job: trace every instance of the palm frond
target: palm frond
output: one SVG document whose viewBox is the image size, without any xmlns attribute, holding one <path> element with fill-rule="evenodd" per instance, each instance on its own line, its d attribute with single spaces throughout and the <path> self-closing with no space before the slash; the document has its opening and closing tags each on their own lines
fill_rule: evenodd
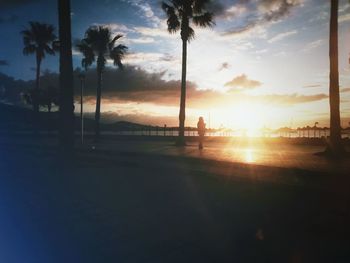
<svg viewBox="0 0 350 263">
<path fill-rule="evenodd" d="M 119 45 L 111 50 L 110 55 L 110 57 L 113 61 L 114 65 L 119 67 L 121 70 L 123 67 L 122 61 L 125 56 L 128 49 L 129 48 L 125 46 L 120 44 L 121 45 Z"/>
<path fill-rule="evenodd" d="M 187 39 L 189 42 L 195 38 L 195 32 L 190 26 L 188 29 L 188 34 Z"/>
<path fill-rule="evenodd" d="M 85 34 L 85 40 L 90 46 L 97 54 L 104 54 L 108 51 L 109 45 L 111 41 L 111 31 L 108 27 L 102 26 L 93 26 L 89 28 L 88 29 Z"/>
<path fill-rule="evenodd" d="M 171 6 L 164 2 L 162 2 L 162 8 L 166 13 L 168 18 L 167 20 L 168 30 L 170 33 L 174 33 L 178 31 L 180 28 L 180 23 L 179 16 L 177 15 L 175 7 Z"/>
<path fill-rule="evenodd" d="M 184 40 L 189 41 L 189 42 L 195 38 L 195 31 L 189 26 L 185 27 L 184 26 L 181 30 L 181 39 Z"/>
<path fill-rule="evenodd" d="M 23 54 L 26 55 L 28 55 L 32 54 L 36 52 L 36 46 L 34 45 L 26 45 L 23 50 Z"/>
<path fill-rule="evenodd" d="M 56 52 L 59 52 L 60 50 L 60 41 L 58 40 L 54 41 L 53 41 L 52 45 L 52 49 Z"/>
<path fill-rule="evenodd" d="M 83 54 L 82 65 L 83 66 L 86 71 L 88 67 L 92 65 L 95 60 L 95 56 L 94 52 L 87 42 L 86 43 L 85 39 L 76 45 L 76 46 L 81 53 Z"/>
<path fill-rule="evenodd" d="M 120 34 L 118 34 L 118 35 L 113 38 L 113 39 L 109 44 L 109 48 L 111 51 L 114 47 L 116 41 L 122 37 L 124 36 Z"/>
<path fill-rule="evenodd" d="M 23 53 L 26 55 L 36 53 L 39 58 L 41 59 L 45 57 L 45 54 L 54 55 L 55 53 L 53 48 L 52 48 L 54 41 L 57 41 L 57 38 L 54 32 L 55 30 L 54 26 L 47 24 L 31 21 L 29 23 L 29 27 L 25 29 L 20 32 L 23 38 L 24 48 Z"/>
<path fill-rule="evenodd" d="M 211 27 L 215 25 L 215 22 L 213 20 L 213 14 L 209 12 L 205 12 L 205 13 L 200 15 L 194 16 L 193 17 L 193 21 L 196 26 L 203 27 Z"/>
<path fill-rule="evenodd" d="M 44 47 L 44 51 L 48 54 L 51 55 L 55 55 L 55 52 L 53 48 L 47 45 Z"/>
</svg>

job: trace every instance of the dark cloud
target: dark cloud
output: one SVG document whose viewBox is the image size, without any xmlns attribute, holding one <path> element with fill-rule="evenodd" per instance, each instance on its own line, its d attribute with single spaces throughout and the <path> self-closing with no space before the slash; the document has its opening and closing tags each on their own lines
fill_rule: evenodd
<svg viewBox="0 0 350 263">
<path fill-rule="evenodd" d="M 176 59 L 175 57 L 169 54 L 163 54 L 165 55 L 161 57 L 160 60 L 160 61 L 169 62 L 175 61 Z"/>
<path fill-rule="evenodd" d="M 254 28 L 259 24 L 259 21 L 250 21 L 252 22 L 247 22 L 247 23 L 240 27 L 231 29 L 223 33 L 223 36 L 230 36 L 239 35 L 248 32 Z"/>
<path fill-rule="evenodd" d="M 164 80 L 165 72 L 151 73 L 139 68 L 128 66 L 123 70 L 112 69 L 108 68 L 103 75 L 103 82 L 102 93 L 103 105 L 110 103 L 152 103 L 157 105 L 170 106 L 178 106 L 179 104 L 181 82 L 178 80 Z M 325 94 L 306 95 L 294 94 L 284 94 L 252 95 L 241 93 L 227 93 L 211 90 L 200 90 L 194 82 L 187 82 L 187 106 L 191 108 L 218 107 L 225 105 L 229 105 L 243 101 L 263 103 L 271 105 L 286 106 L 323 100 L 329 97 Z M 20 100 L 20 93 L 35 86 L 35 81 L 26 81 L 16 80 L 0 73 L 0 86 L 6 89 L 7 99 L 15 101 Z M 96 100 L 97 73 L 95 69 L 90 69 L 86 75 L 86 84 L 84 92 L 86 103 L 93 105 Z M 58 74 L 46 71 L 42 76 L 40 80 L 42 87 L 58 87 L 59 80 Z M 75 71 L 75 80 L 74 85 L 75 89 L 75 94 L 80 94 L 80 81 L 78 77 L 79 72 Z M 253 80 L 247 80 L 254 82 L 246 84 L 242 80 L 243 85 L 251 86 L 253 84 L 258 85 Z M 142 114 L 142 112 L 137 112 L 137 114 Z"/>
<path fill-rule="evenodd" d="M 18 16 L 14 15 L 9 15 L 11 16 L 1 16 L 0 19 L 0 24 L 11 23 L 13 23 L 17 21 L 18 20 Z"/>
<path fill-rule="evenodd" d="M 247 22 L 243 25 L 239 27 L 235 28 L 233 28 L 223 33 L 224 36 L 229 36 L 240 35 L 250 31 L 257 27 L 260 23 L 261 26 L 261 21 L 257 20 L 258 21 L 249 21 Z"/>
<path fill-rule="evenodd" d="M 222 71 L 223 70 L 228 69 L 232 66 L 227 62 L 223 62 L 219 67 L 218 71 Z"/>
<path fill-rule="evenodd" d="M 288 16 L 293 8 L 302 4 L 302 0 L 262 0 L 260 1 L 259 2 L 258 8 L 264 15 L 264 20 L 269 21 L 277 21 Z"/>
<path fill-rule="evenodd" d="M 247 5 L 247 12 L 249 15 L 246 20 L 246 21 L 242 26 L 233 28 L 223 33 L 223 35 L 238 35 L 252 30 L 258 26 L 263 26 L 273 22 L 277 22 L 289 16 L 293 8 L 301 5 L 304 0 L 261 0 L 256 2 L 256 4 L 252 4 L 256 1 L 251 0 L 246 0 L 241 3 Z"/>
<path fill-rule="evenodd" d="M 166 71 L 151 73 L 137 67 L 128 66 L 123 69 L 125 70 L 107 69 L 103 74 L 103 93 L 105 97 L 127 101 L 142 102 L 158 102 L 164 104 L 173 104 L 178 98 L 180 94 L 180 90 L 181 82 L 178 80 L 171 80 L 167 81 L 163 79 L 166 73 Z M 96 71 L 92 69 L 86 73 L 86 89 L 85 94 L 88 96 L 95 96 L 97 82 Z M 188 93 L 191 93 L 196 87 L 194 83 L 188 81 L 187 85 L 188 89 Z"/>
<path fill-rule="evenodd" d="M 165 72 L 151 73 L 139 68 L 128 66 L 124 70 L 108 69 L 103 75 L 103 97 L 105 103 L 123 103 L 127 102 L 150 103 L 167 106 L 178 106 L 179 102 L 181 81 L 177 80 L 164 80 Z M 204 90 L 198 89 L 197 85 L 192 82 L 187 82 L 187 97 L 188 107 L 198 108 L 207 107 L 217 107 L 221 105 L 228 105 L 233 103 L 237 103 L 243 100 L 247 101 L 264 103 L 282 106 L 292 105 L 317 101 L 329 98 L 326 94 L 305 95 L 295 94 L 248 95 L 241 93 L 224 93 L 212 90 Z M 88 100 L 91 104 L 95 103 L 96 83 L 96 71 L 92 69 L 87 72 L 86 81 L 87 85 L 85 94 L 88 96 Z M 231 84 L 235 87 L 253 88 L 261 85 L 260 81 L 251 80 L 244 74 L 233 79 Z M 75 88 L 79 88 L 79 82 L 76 78 Z"/>
<path fill-rule="evenodd" d="M 0 66 L 9 66 L 9 64 L 7 60 L 0 60 Z"/>
<path fill-rule="evenodd" d="M 225 87 L 230 87 L 232 92 L 233 91 L 248 89 L 253 89 L 258 87 L 262 85 L 262 83 L 258 81 L 249 79 L 245 74 L 243 74 L 234 78 L 230 81 L 225 84 Z"/>
<path fill-rule="evenodd" d="M 233 6 L 238 8 L 245 8 L 246 5 L 249 4 L 250 0 L 212 0 L 214 1 L 210 1 L 207 7 L 207 9 L 211 12 L 215 14 L 215 17 L 227 19 L 232 18 L 238 14 L 229 9 Z"/>
<path fill-rule="evenodd" d="M 217 16 L 223 15 L 225 12 L 225 5 L 224 1 L 210 1 L 207 7 L 208 10 L 213 13 Z"/>
</svg>

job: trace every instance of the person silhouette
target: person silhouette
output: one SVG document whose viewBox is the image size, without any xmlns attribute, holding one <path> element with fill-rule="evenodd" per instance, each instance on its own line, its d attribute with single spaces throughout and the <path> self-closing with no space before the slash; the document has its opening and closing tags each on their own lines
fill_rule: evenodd
<svg viewBox="0 0 350 263">
<path fill-rule="evenodd" d="M 206 125 L 204 121 L 203 117 L 200 117 L 198 123 L 197 122 L 197 127 L 199 138 L 199 148 L 200 150 L 203 149 L 203 144 L 204 138 L 206 127 Z"/>
</svg>

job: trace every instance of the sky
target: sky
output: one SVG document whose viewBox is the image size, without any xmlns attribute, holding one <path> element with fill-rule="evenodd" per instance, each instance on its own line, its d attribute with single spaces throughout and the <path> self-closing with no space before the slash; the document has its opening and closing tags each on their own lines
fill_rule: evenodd
<svg viewBox="0 0 350 263">
<path fill-rule="evenodd" d="M 329 36 L 329 14 L 330 4 L 328 0 L 216 0 L 208 7 L 215 15 L 215 26 L 209 29 L 195 28 L 196 38 L 188 45 L 188 88 L 186 125 L 195 125 L 199 116 L 203 116 L 210 127 L 226 127 L 236 129 L 246 129 L 266 127 L 274 128 L 283 126 L 294 127 L 308 125 L 312 126 L 317 121 L 322 126 L 327 126 L 329 121 L 329 104 L 328 100 L 329 78 L 328 40 Z M 88 1 L 72 0 L 72 32 L 74 41 L 83 38 L 87 28 L 92 25 L 100 25 L 109 26 L 114 34 L 123 34 L 119 42 L 128 46 L 129 50 L 124 62 L 126 66 L 124 71 L 117 70 L 109 60 L 104 79 L 102 109 L 105 120 L 121 119 L 159 125 L 176 125 L 178 117 L 179 95 L 181 72 L 181 42 L 179 33 L 171 35 L 167 32 L 165 15 L 158 0 L 94 0 Z M 0 50 L 0 71 L 17 79 L 29 80 L 35 77 L 35 56 L 24 57 L 22 53 L 23 45 L 19 32 L 27 26 L 28 21 L 38 21 L 52 24 L 57 27 L 57 10 L 56 1 L 26 0 L 0 0 L 0 31 L 1 35 Z M 350 5 L 348 0 L 340 0 L 339 17 L 339 57 L 341 100 L 341 111 L 343 126 L 347 126 L 350 119 Z M 89 85 L 86 92 L 86 109 L 92 112 L 94 108 L 95 72 L 92 68 L 88 73 Z M 58 56 L 44 58 L 42 69 L 57 72 L 58 68 Z M 82 55 L 74 48 L 73 53 L 74 67 L 80 67 Z"/>
</svg>

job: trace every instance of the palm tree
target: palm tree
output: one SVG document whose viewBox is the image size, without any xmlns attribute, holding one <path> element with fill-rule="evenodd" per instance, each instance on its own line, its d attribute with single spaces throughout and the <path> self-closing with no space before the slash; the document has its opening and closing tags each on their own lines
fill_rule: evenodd
<svg viewBox="0 0 350 263">
<path fill-rule="evenodd" d="M 185 1 L 181 0 L 170 0 L 162 2 L 162 7 L 168 17 L 167 22 L 169 33 L 175 33 L 180 30 L 180 33 L 182 41 L 182 69 L 181 92 L 179 120 L 179 135 L 177 145 L 181 146 L 185 146 L 185 139 L 184 135 L 185 129 L 185 116 L 186 94 L 186 84 L 187 50 L 187 43 L 194 38 L 195 34 L 194 30 L 191 26 L 191 21 L 195 26 L 206 27 L 210 27 L 214 25 L 213 14 L 205 9 L 210 0 L 189 0 Z"/>
<path fill-rule="evenodd" d="M 56 43 L 57 38 L 54 32 L 55 30 L 54 26 L 47 24 L 36 22 L 29 22 L 29 28 L 22 30 L 21 33 L 23 37 L 24 46 L 23 53 L 25 55 L 35 54 L 36 58 L 36 84 L 35 88 L 34 95 L 39 92 L 40 84 L 40 73 L 41 63 L 44 58 L 46 54 L 55 55 Z M 34 99 L 33 104 L 34 111 L 39 112 L 39 105 L 36 101 L 35 95 L 33 98 Z"/>
<path fill-rule="evenodd" d="M 329 89 L 330 115 L 330 144 L 327 150 L 331 153 L 337 155 L 341 154 L 344 150 L 342 144 L 341 135 L 340 112 L 340 103 L 339 82 L 338 49 L 338 10 L 339 4 L 338 0 L 331 0 L 330 28 L 329 52 L 330 62 L 330 85 Z"/>
<path fill-rule="evenodd" d="M 73 75 L 72 53 L 71 32 L 71 17 L 70 0 L 58 0 L 59 26 L 60 70 L 60 75 L 59 79 L 60 83 L 60 115 L 59 134 L 60 144 L 63 151 L 63 154 L 72 153 L 74 146 L 74 98 Z"/>
<path fill-rule="evenodd" d="M 120 44 L 116 46 L 116 41 L 122 37 L 122 35 L 118 35 L 113 38 L 111 32 L 110 28 L 102 26 L 92 26 L 87 30 L 85 34 L 85 38 L 81 40 L 77 47 L 82 53 L 84 57 L 82 60 L 82 66 L 86 69 L 90 66 L 96 61 L 97 65 L 97 85 L 96 100 L 95 123 L 95 140 L 99 139 L 100 131 L 100 112 L 101 104 L 102 82 L 102 74 L 105 68 L 107 56 L 113 60 L 114 65 L 121 69 L 123 68 L 122 60 L 124 57 L 128 48 L 124 45 Z"/>
</svg>

